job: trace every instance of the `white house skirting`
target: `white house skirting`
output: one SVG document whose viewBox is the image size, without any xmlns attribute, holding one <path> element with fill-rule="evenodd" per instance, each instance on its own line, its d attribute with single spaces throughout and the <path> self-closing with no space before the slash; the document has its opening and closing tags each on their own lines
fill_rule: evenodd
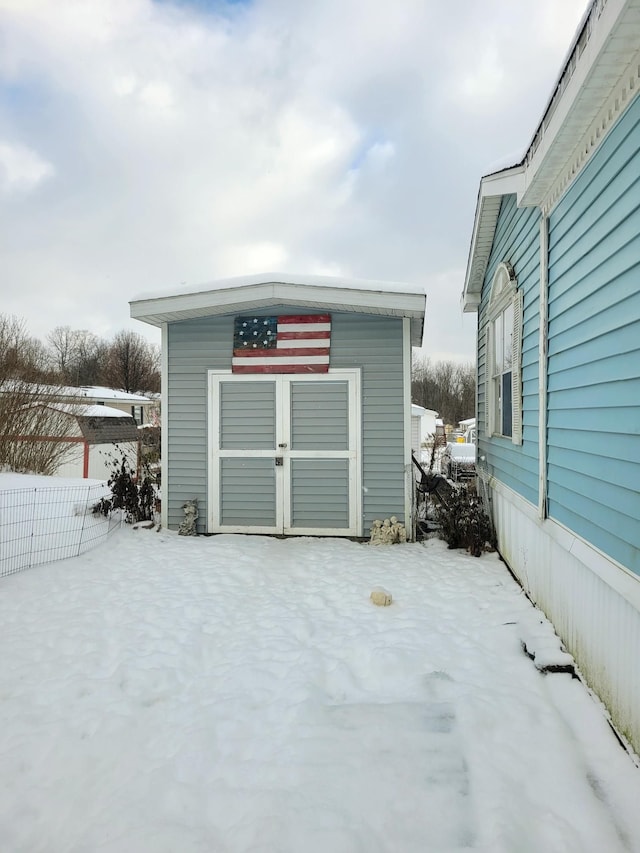
<svg viewBox="0 0 640 853">
<path fill-rule="evenodd" d="M 539 521 L 537 509 L 501 483 L 494 481 L 490 484 L 495 526 L 499 532 L 499 552 L 532 599 L 554 625 L 569 652 L 573 655 L 588 683 L 607 707 L 617 728 L 640 754 L 640 667 L 637 660 L 640 647 L 640 579 L 616 563 L 553 520 Z"/>
</svg>

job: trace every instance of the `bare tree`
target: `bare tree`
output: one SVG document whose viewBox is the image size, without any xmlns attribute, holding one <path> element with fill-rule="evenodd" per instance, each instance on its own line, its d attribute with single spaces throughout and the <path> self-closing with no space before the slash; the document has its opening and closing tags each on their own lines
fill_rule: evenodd
<svg viewBox="0 0 640 853">
<path fill-rule="evenodd" d="M 18 378 L 30 381 L 45 381 L 51 378 L 50 373 L 47 368 L 47 359 L 45 350 L 41 342 L 28 334 L 24 320 L 12 315 L 0 314 L 0 382 L 5 378 Z"/>
<path fill-rule="evenodd" d="M 438 411 L 445 423 L 455 425 L 461 420 L 475 416 L 475 368 L 473 364 L 457 364 L 452 361 L 441 361 L 432 364 L 430 359 L 414 362 L 412 370 L 412 400 L 423 407 Z"/>
<path fill-rule="evenodd" d="M 50 359 L 58 374 L 61 381 L 73 386 L 94 385 L 101 383 L 105 364 L 108 346 L 105 342 L 92 333 L 86 330 L 74 330 L 67 326 L 55 328 L 48 336 L 49 350 Z"/>
<path fill-rule="evenodd" d="M 0 380 L 15 376 L 20 371 L 22 363 L 21 353 L 27 336 L 24 321 L 14 316 L 1 314 L 0 319 Z"/>
<path fill-rule="evenodd" d="M 457 376 L 458 398 L 460 407 L 458 421 L 476 416 L 476 369 L 474 364 L 457 365 Z"/>
<path fill-rule="evenodd" d="M 51 474 L 76 451 L 73 439 L 76 430 L 73 404 L 62 407 L 51 404 L 60 395 L 60 389 L 42 381 L 42 377 L 47 378 L 45 365 L 46 353 L 41 343 L 27 334 L 24 321 L 12 316 L 0 315 L 0 468 L 20 472 Z"/>
<path fill-rule="evenodd" d="M 69 368 L 73 358 L 74 350 L 74 333 L 69 326 L 57 326 L 48 334 L 47 339 L 49 346 L 49 352 L 51 363 L 63 381 L 70 382 L 69 377 Z"/>
<path fill-rule="evenodd" d="M 150 343 L 138 333 L 131 331 L 122 331 L 117 334 L 108 349 L 104 378 L 111 387 L 134 393 L 141 393 L 159 391 L 159 352 L 157 347 Z"/>
<path fill-rule="evenodd" d="M 75 362 L 74 366 L 75 376 L 75 384 L 80 385 L 94 385 L 103 384 L 103 376 L 106 363 L 107 365 L 109 344 L 102 339 L 86 330 L 77 331 Z"/>
</svg>

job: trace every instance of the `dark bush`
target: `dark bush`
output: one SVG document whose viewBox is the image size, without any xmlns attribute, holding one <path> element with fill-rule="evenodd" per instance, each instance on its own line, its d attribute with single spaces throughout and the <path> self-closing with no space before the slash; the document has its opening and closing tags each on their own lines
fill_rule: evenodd
<svg viewBox="0 0 640 853">
<path fill-rule="evenodd" d="M 447 499 L 446 505 L 440 504 L 435 507 L 436 519 L 440 526 L 440 535 L 447 543 L 449 548 L 464 548 L 472 555 L 478 557 L 485 550 L 495 548 L 495 536 L 491 520 L 485 511 L 481 499 L 472 487 L 461 485 L 451 492 Z"/>
<path fill-rule="evenodd" d="M 114 467 L 107 483 L 111 490 L 111 497 L 101 499 L 93 508 L 93 513 L 100 513 L 106 516 L 114 510 L 123 510 L 126 523 L 133 523 L 154 519 L 155 489 L 148 471 L 144 470 L 143 475 L 139 482 L 135 479 L 135 473 L 131 468 L 124 454 L 120 460 L 114 460 Z"/>
</svg>

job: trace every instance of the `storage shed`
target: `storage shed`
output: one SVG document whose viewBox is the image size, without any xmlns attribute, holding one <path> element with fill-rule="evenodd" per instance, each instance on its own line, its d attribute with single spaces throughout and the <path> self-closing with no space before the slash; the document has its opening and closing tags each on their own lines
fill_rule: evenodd
<svg viewBox="0 0 640 853">
<path fill-rule="evenodd" d="M 196 291 L 141 298 L 130 303 L 132 317 L 162 328 L 162 444 L 163 524 L 175 529 L 182 521 L 184 501 L 198 498 L 200 533 L 238 532 L 295 535 L 368 536 L 373 520 L 394 515 L 411 529 L 412 487 L 411 456 L 411 348 L 422 344 L 426 296 L 422 288 L 401 284 L 328 277 L 267 274 L 217 281 Z"/>
<path fill-rule="evenodd" d="M 124 458 L 134 472 L 138 472 L 140 449 L 139 431 L 133 417 L 115 408 L 99 405 L 74 404 L 51 402 L 36 404 L 36 407 L 55 411 L 59 417 L 70 423 L 63 430 L 34 435 L 28 428 L 20 435 L 5 435 L 5 440 L 28 443 L 36 442 L 47 445 L 64 443 L 67 447 L 53 476 L 103 480 L 109 479 L 115 465 Z M 46 420 L 35 421 L 41 426 Z"/>
</svg>

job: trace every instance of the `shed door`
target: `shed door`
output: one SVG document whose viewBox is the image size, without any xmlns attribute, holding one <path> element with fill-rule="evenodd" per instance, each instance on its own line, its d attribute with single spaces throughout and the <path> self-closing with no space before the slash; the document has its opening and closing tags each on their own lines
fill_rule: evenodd
<svg viewBox="0 0 640 853">
<path fill-rule="evenodd" d="M 347 370 L 308 376 L 300 375 L 254 376 L 211 373 L 211 436 L 209 506 L 209 531 L 317 535 L 361 535 L 359 371 Z"/>
</svg>

